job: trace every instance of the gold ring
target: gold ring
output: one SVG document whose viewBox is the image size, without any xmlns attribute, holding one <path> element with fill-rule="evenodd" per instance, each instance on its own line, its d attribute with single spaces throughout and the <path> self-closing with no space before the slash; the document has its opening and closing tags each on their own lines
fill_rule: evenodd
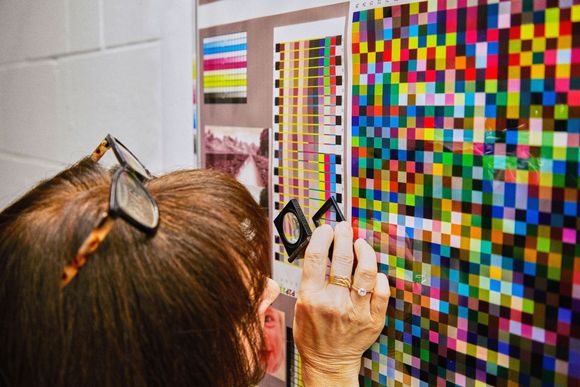
<svg viewBox="0 0 580 387">
<path fill-rule="evenodd" d="M 373 290 L 368 290 L 362 287 L 358 288 L 354 286 L 352 286 L 351 289 L 355 290 L 358 294 L 359 296 L 363 297 L 373 292 Z"/>
<path fill-rule="evenodd" d="M 352 287 L 351 286 L 351 278 L 346 276 L 340 276 L 330 275 L 329 278 L 329 283 L 348 288 Z"/>
</svg>

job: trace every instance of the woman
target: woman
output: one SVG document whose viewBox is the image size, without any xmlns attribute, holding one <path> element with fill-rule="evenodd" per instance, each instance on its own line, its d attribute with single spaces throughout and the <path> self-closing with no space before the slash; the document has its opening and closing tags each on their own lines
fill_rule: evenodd
<svg viewBox="0 0 580 387">
<path fill-rule="evenodd" d="M 108 136 L 92 155 L 41 184 L 0 213 L 0 369 L 8 386 L 251 386 L 264 375 L 260 360 L 264 312 L 279 293 L 277 285 L 269 278 L 269 225 L 261 209 L 241 185 L 223 174 L 201 170 L 175 172 L 152 179 L 139 161 L 113 137 Z M 354 286 L 375 291 L 363 296 L 341 284 L 328 283 L 325 274 L 329 245 L 335 239 L 333 267 L 334 278 L 350 277 L 353 261 L 352 228 L 343 222 L 334 231 L 328 225 L 315 230 L 305 258 L 302 288 L 296 309 L 295 340 L 303 360 L 303 376 L 307 385 L 356 385 L 361 356 L 378 335 L 383 325 L 389 292 L 386 277 L 377 273 L 374 251 L 363 240 L 355 243 L 358 262 Z M 123 166 L 112 173 L 95 162 L 111 147 Z"/>
</svg>

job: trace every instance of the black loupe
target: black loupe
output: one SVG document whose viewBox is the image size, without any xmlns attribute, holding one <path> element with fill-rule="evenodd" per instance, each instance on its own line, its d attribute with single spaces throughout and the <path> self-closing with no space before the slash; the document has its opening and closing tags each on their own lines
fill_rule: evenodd
<svg viewBox="0 0 580 387">
<path fill-rule="evenodd" d="M 292 262 L 302 254 L 309 242 L 312 232 L 307 220 L 297 200 L 291 199 L 274 220 L 274 224 L 279 234 L 286 251 L 289 257 L 288 261 Z M 331 222 L 336 223 L 346 220 L 340 209 L 334 197 L 332 195 L 314 215 L 312 219 L 314 223 L 317 227 L 324 223 Z M 332 245 L 330 251 L 330 256 L 332 256 Z"/>
</svg>

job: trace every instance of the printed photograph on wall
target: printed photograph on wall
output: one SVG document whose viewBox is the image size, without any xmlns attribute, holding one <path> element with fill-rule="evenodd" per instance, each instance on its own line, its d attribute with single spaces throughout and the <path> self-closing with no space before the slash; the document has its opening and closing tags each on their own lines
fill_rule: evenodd
<svg viewBox="0 0 580 387">
<path fill-rule="evenodd" d="M 266 310 L 264 328 L 264 348 L 262 352 L 262 359 L 264 363 L 267 374 L 271 377 L 275 378 L 279 381 L 286 382 L 287 353 L 286 342 L 286 331 L 285 312 L 271 307 Z M 272 385 L 275 383 L 264 383 L 263 385 L 269 384 Z"/>
<path fill-rule="evenodd" d="M 269 170 L 268 166 L 269 160 L 269 128 L 261 128 L 219 126 L 206 126 L 204 133 L 204 159 L 206 168 L 218 170 L 228 173 L 245 185 L 257 202 L 267 209 L 268 205 L 268 176 Z"/>
</svg>

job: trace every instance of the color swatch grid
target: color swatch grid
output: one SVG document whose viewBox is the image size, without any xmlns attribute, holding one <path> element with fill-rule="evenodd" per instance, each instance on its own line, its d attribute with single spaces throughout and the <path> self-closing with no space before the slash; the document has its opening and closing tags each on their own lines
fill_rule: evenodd
<svg viewBox="0 0 580 387">
<path fill-rule="evenodd" d="M 364 360 L 364 385 L 406 385 L 415 383 L 471 385 L 475 382 L 493 384 L 580 385 L 580 187 L 579 178 L 580 128 L 580 4 L 576 1 L 428 1 L 363 10 L 352 7 L 352 218 L 358 236 L 371 240 L 380 252 L 380 268 L 390 275 L 392 298 L 385 329 Z"/>
<path fill-rule="evenodd" d="M 277 43 L 275 47 L 274 70 L 274 140 L 273 177 L 274 191 L 273 200 L 275 217 L 288 201 L 294 198 L 298 200 L 307 218 L 311 218 L 330 195 L 334 195 L 341 207 L 343 202 L 343 122 L 343 89 L 342 36 L 332 36 L 321 38 Z M 285 262 L 288 256 L 275 232 L 274 259 Z"/>
<path fill-rule="evenodd" d="M 247 32 L 238 33 L 216 36 L 203 39 L 203 80 L 204 102 L 213 104 L 218 103 L 246 103 L 247 99 Z"/>
<path fill-rule="evenodd" d="M 304 386 L 302 375 L 302 368 L 301 359 L 299 355 L 298 351 L 294 343 L 293 334 L 292 328 L 286 328 L 286 335 L 287 339 L 286 346 L 287 350 L 286 357 L 287 365 L 286 363 L 287 371 L 287 386 L 293 386 L 300 387 Z"/>
</svg>

